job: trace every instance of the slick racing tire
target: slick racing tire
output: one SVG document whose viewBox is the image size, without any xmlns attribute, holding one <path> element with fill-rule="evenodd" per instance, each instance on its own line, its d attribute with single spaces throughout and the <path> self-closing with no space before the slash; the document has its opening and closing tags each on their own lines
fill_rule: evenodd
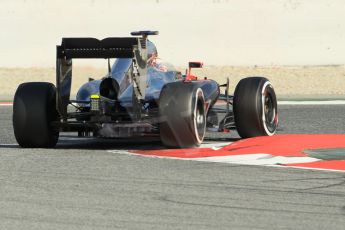
<svg viewBox="0 0 345 230">
<path fill-rule="evenodd" d="M 55 146 L 58 140 L 59 135 L 59 131 L 52 127 L 51 123 L 58 120 L 58 114 L 56 110 L 56 89 L 54 85 L 50 83 L 40 82 L 33 82 L 31 83 L 24 83 L 19 86 L 14 96 L 13 115 L 13 125 L 15 138 L 20 146 L 26 148 L 50 148 Z"/>
<path fill-rule="evenodd" d="M 163 88 L 159 100 L 160 126 L 160 134 L 161 140 L 165 146 L 179 148 L 198 147 L 203 141 L 206 129 L 206 116 L 204 95 L 202 89 L 197 86 L 199 85 L 192 82 L 175 82 L 166 84 Z"/>
<path fill-rule="evenodd" d="M 235 124 L 239 135 L 243 138 L 247 138 L 259 136 L 272 136 L 276 131 L 278 124 L 278 120 L 277 101 L 274 89 L 269 80 L 263 77 L 249 77 L 241 80 L 236 87 L 234 95 L 233 108 L 235 120 Z"/>
</svg>

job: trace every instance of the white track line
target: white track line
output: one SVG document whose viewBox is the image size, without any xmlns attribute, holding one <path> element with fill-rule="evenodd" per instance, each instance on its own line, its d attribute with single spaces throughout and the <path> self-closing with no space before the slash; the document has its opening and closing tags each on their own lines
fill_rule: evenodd
<svg viewBox="0 0 345 230">
<path fill-rule="evenodd" d="M 278 105 L 345 105 L 345 100 L 320 100 L 318 101 L 278 101 Z"/>
<path fill-rule="evenodd" d="M 190 160 L 199 161 L 209 162 L 226 163 L 236 164 L 251 165 L 257 165 L 268 166 L 281 165 L 297 163 L 309 163 L 319 161 L 321 160 L 319 159 L 308 157 L 291 157 L 279 156 L 275 156 L 268 154 L 261 153 L 257 153 L 255 154 L 232 155 L 228 156 L 208 157 L 194 158 Z"/>
<path fill-rule="evenodd" d="M 233 143 L 234 142 L 209 142 L 205 141 L 201 144 L 200 148 L 210 148 L 214 150 L 218 150 L 222 148 L 223 147 L 227 146 Z"/>
<path fill-rule="evenodd" d="M 315 168 L 311 167 L 297 166 L 287 166 L 290 168 L 302 169 L 309 170 L 325 171 L 336 172 L 340 172 L 344 173 L 344 170 L 331 169 L 323 168 Z M 284 165 L 283 167 L 285 167 Z"/>
<path fill-rule="evenodd" d="M 144 157 L 166 159 L 174 159 L 183 160 L 208 162 L 219 163 L 237 164 L 244 165 L 268 166 L 273 166 L 290 164 L 299 163 L 308 163 L 320 161 L 320 159 L 309 157 L 294 157 L 276 156 L 269 154 L 261 153 L 247 154 L 239 155 L 219 156 L 207 157 L 187 158 L 173 157 L 165 156 L 151 155 L 139 154 L 134 152 L 130 152 L 125 150 L 107 150 L 107 152 L 119 154 L 132 155 L 140 156 Z"/>
</svg>

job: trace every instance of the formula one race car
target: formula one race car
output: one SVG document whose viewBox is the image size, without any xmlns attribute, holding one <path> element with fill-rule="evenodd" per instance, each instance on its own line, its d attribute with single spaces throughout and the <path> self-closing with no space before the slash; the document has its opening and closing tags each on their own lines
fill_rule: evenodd
<svg viewBox="0 0 345 230">
<path fill-rule="evenodd" d="M 169 147 L 198 147 L 203 141 L 206 130 L 221 132 L 236 128 L 241 138 L 246 138 L 274 134 L 278 124 L 277 101 L 273 86 L 265 77 L 251 77 L 242 79 L 238 84 L 233 96 L 229 95 L 229 79 L 226 84 L 220 85 L 215 81 L 204 78 L 200 79 L 191 73 L 191 68 L 202 68 L 202 62 L 190 62 L 185 75 L 157 61 L 157 50 L 154 44 L 146 38 L 150 35 L 157 35 L 158 31 L 140 31 L 131 33 L 132 37 L 113 37 L 100 40 L 92 38 L 63 38 L 61 46 L 57 46 L 56 86 L 50 83 L 42 82 L 32 82 L 20 84 L 14 96 L 13 117 L 13 126 L 16 139 L 21 147 L 48 148 L 56 146 L 59 136 L 59 132 L 75 132 L 81 137 L 90 135 L 101 138 L 131 138 L 143 136 L 159 136 L 163 144 Z M 74 101 L 70 99 L 72 75 L 72 61 L 76 58 L 99 58 L 108 59 L 108 74 L 100 80 L 91 79 L 80 88 Z M 114 65 L 110 66 L 109 58 L 116 58 Z M 220 94 L 220 87 L 225 87 L 225 94 Z M 223 102 L 222 106 L 215 102 Z M 220 114 L 224 115 L 219 119 Z"/>
</svg>

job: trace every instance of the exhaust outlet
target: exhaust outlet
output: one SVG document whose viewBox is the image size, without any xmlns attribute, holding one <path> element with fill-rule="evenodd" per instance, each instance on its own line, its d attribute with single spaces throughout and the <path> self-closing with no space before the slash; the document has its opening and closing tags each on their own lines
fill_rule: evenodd
<svg viewBox="0 0 345 230">
<path fill-rule="evenodd" d="M 119 90 L 120 88 L 118 83 L 115 79 L 108 77 L 110 78 L 105 78 L 100 84 L 100 96 L 113 100 L 117 100 L 118 98 Z"/>
</svg>

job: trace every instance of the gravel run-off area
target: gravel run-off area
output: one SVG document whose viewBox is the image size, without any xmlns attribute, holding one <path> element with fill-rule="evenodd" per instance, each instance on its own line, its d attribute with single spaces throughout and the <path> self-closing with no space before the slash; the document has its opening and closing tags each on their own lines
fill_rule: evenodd
<svg viewBox="0 0 345 230">
<path fill-rule="evenodd" d="M 275 88 L 278 99 L 316 99 L 320 98 L 325 99 L 341 99 L 345 98 L 345 65 L 338 65 L 336 66 L 206 66 L 202 69 L 195 69 L 194 73 L 203 78 L 204 77 L 215 80 L 221 84 L 226 82 L 226 78 L 230 77 L 230 91 L 234 90 L 236 85 L 240 79 L 250 76 L 265 76 L 271 81 Z M 0 100 L 12 100 L 14 94 L 16 89 L 20 83 L 34 81 L 40 81 L 55 82 L 55 68 L 0 68 Z M 76 94 L 79 87 L 87 81 L 89 77 L 99 79 L 107 74 L 107 68 L 102 68 L 74 66 L 73 70 L 72 95 Z M 184 72 L 184 67 L 176 67 L 179 71 Z"/>
</svg>

